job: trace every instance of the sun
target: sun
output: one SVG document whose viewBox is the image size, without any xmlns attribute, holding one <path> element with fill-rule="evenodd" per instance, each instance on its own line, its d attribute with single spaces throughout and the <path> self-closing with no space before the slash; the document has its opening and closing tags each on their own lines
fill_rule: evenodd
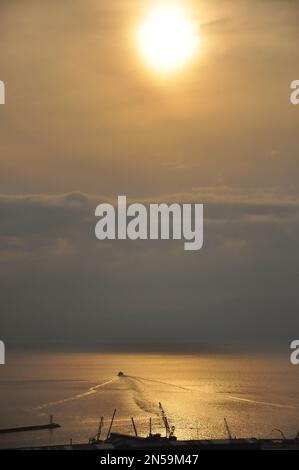
<svg viewBox="0 0 299 470">
<path fill-rule="evenodd" d="M 194 59 L 199 49 L 199 30 L 198 26 L 191 16 L 190 12 L 183 6 L 167 4 L 152 7 L 137 29 L 137 42 L 139 51 L 143 59 L 150 68 L 160 73 L 172 73 L 184 67 Z"/>
</svg>

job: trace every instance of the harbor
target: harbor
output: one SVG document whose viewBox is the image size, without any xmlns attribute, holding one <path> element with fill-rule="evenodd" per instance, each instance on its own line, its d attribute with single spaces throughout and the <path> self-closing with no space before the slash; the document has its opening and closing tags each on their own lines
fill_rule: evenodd
<svg viewBox="0 0 299 470">
<path fill-rule="evenodd" d="M 279 365 L 278 360 L 260 359 L 258 363 L 246 358 L 232 356 L 224 358 L 206 356 L 128 355 L 90 353 L 85 355 L 64 354 L 59 356 L 49 355 L 44 357 L 40 369 L 38 356 L 26 357 L 25 381 L 17 380 L 13 377 L 1 378 L 2 403 L 7 403 L 0 418 L 0 449 L 21 449 L 25 448 L 82 450 L 129 449 L 182 449 L 186 447 L 208 449 L 225 448 L 298 448 L 299 408 L 296 383 L 292 382 L 292 368 L 288 380 L 281 383 L 277 369 Z M 264 370 L 273 370 L 270 381 Z M 18 377 L 20 357 L 16 363 L 16 377 Z"/>
<path fill-rule="evenodd" d="M 158 405 L 160 410 L 161 420 L 165 431 L 165 435 L 158 433 L 152 434 L 152 421 L 149 417 L 149 432 L 147 436 L 140 436 L 133 417 L 131 417 L 132 430 L 133 434 L 124 434 L 113 431 L 113 424 L 118 411 L 114 409 L 109 425 L 108 431 L 106 436 L 102 435 L 104 423 L 104 416 L 101 417 L 97 433 L 94 437 L 90 438 L 88 443 L 73 443 L 71 438 L 69 444 L 59 445 L 19 448 L 14 450 L 83 450 L 103 452 L 112 451 L 145 451 L 186 452 L 221 451 L 226 450 L 233 451 L 248 450 L 246 451 L 267 450 L 299 450 L 299 430 L 296 437 L 292 439 L 287 439 L 281 430 L 275 429 L 281 434 L 281 438 L 272 439 L 242 438 L 238 438 L 233 436 L 226 418 L 224 418 L 224 424 L 227 434 L 227 439 L 209 439 L 187 440 L 178 440 L 175 434 L 175 426 L 170 424 L 165 411 L 160 401 Z M 4 430 L 0 430 L 0 433 L 6 433 L 36 431 L 59 428 L 61 426 L 53 422 L 53 418 L 51 415 L 49 424 L 45 425 L 14 428 Z M 118 376 L 123 377 L 122 373 Z"/>
</svg>

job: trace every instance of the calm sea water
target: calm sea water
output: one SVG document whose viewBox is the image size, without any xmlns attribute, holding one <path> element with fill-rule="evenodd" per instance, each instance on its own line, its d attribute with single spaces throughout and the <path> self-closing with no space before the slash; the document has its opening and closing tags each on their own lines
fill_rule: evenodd
<svg viewBox="0 0 299 470">
<path fill-rule="evenodd" d="M 0 447 L 25 446 L 69 443 L 71 437 L 74 443 L 84 443 L 96 434 L 100 417 L 105 416 L 104 437 L 109 424 L 109 420 L 115 407 L 117 412 L 113 430 L 132 434 L 130 418 L 134 416 L 139 434 L 147 435 L 149 427 L 149 417 L 153 417 L 153 432 L 163 432 L 158 405 L 158 401 L 162 402 L 171 424 L 175 425 L 177 438 L 220 438 L 225 436 L 224 417 L 228 420 L 232 433 L 239 437 L 261 437 L 278 436 L 277 432 L 271 433 L 274 428 L 279 428 L 288 436 L 295 436 L 299 428 L 299 367 L 290 366 L 288 358 L 268 357 L 202 356 L 131 354 L 52 353 L 48 354 L 16 354 L 8 357 L 8 365 L 0 367 L 0 427 L 10 427 L 31 424 L 43 424 L 47 422 L 49 414 L 53 414 L 55 421 L 62 425 L 62 429 L 0 436 Z M 120 369 L 127 375 L 123 379 L 116 376 Z"/>
</svg>

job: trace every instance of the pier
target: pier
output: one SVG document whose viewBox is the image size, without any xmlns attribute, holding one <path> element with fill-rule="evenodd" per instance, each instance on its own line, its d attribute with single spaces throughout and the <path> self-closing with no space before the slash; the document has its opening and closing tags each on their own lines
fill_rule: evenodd
<svg viewBox="0 0 299 470">
<path fill-rule="evenodd" d="M 33 425 L 17 427 L 12 428 L 0 429 L 0 434 L 5 434 L 23 432 L 37 431 L 44 430 L 50 430 L 58 428 L 62 427 L 61 426 L 53 421 L 53 416 L 50 416 L 50 421 L 48 424 L 40 425 Z"/>
</svg>

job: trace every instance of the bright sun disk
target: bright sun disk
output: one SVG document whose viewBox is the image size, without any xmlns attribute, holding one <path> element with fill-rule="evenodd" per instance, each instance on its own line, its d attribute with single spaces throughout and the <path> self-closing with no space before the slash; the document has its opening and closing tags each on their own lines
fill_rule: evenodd
<svg viewBox="0 0 299 470">
<path fill-rule="evenodd" d="M 196 55 L 199 45 L 198 25 L 191 18 L 187 11 L 182 7 L 174 5 L 167 5 L 165 6 L 157 6 L 151 9 L 149 13 L 138 29 L 138 46 L 142 57 L 151 68 L 159 72 L 166 73 L 175 71 L 181 68 L 190 62 Z"/>
</svg>

